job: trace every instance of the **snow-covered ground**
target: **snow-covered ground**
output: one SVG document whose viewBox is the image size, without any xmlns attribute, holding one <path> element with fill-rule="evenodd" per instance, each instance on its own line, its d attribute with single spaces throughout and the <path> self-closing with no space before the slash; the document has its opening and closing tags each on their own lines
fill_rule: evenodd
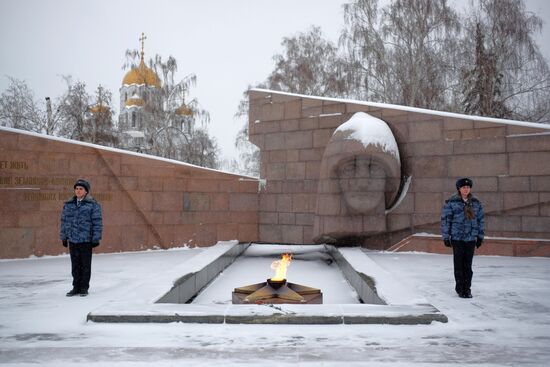
<svg viewBox="0 0 550 367">
<path fill-rule="evenodd" d="M 59 366 L 228 366 L 264 364 L 270 366 L 404 366 L 461 365 L 492 366 L 547 366 L 550 359 L 550 259 L 476 256 L 474 262 L 473 299 L 461 299 L 454 294 L 451 256 L 438 254 L 369 252 L 370 259 L 399 279 L 404 285 L 424 298 L 448 316 L 449 323 L 435 322 L 429 325 L 259 325 L 199 324 L 109 324 L 86 322 L 86 313 L 136 287 L 150 277 L 182 264 L 203 251 L 199 248 L 131 253 L 94 255 L 91 288 L 89 297 L 64 297 L 70 287 L 70 259 L 66 256 L 0 261 L 0 364 L 18 366 L 34 365 Z M 292 273 L 292 263 L 289 269 L 289 280 Z"/>
</svg>

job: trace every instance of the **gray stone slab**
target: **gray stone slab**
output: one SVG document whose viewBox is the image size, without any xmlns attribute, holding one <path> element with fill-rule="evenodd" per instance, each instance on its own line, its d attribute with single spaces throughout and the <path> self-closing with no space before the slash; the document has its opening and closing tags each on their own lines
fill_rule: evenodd
<svg viewBox="0 0 550 367">
<path fill-rule="evenodd" d="M 402 324 L 410 325 L 419 324 L 429 324 L 434 321 L 446 323 L 448 320 L 446 316 L 440 313 L 438 309 L 428 303 L 421 305 L 343 305 L 343 315 L 345 324 Z"/>
<path fill-rule="evenodd" d="M 181 315 L 177 314 L 169 315 L 149 315 L 145 314 L 139 315 L 95 315 L 91 312 L 87 317 L 87 321 L 90 321 L 104 323 L 170 323 L 174 322 L 191 323 L 198 323 L 219 324 L 224 323 L 224 315 L 206 315 L 202 316 L 198 315 Z"/>
<path fill-rule="evenodd" d="M 360 272 L 355 269 L 351 265 L 335 246 L 326 246 L 327 250 L 335 260 L 348 281 L 356 291 L 363 302 L 370 304 L 387 304 L 378 295 L 376 292 L 376 288 L 374 280 L 370 277 L 362 272 Z"/>
<path fill-rule="evenodd" d="M 95 322 L 116 323 L 160 323 L 179 322 L 186 323 L 269 324 L 404 324 L 410 325 L 419 324 L 429 324 L 434 321 L 441 322 L 447 322 L 447 318 L 431 305 L 372 305 L 360 304 L 338 305 L 223 305 L 195 305 L 191 304 L 179 305 L 168 309 L 159 304 L 144 307 L 141 313 L 138 309 L 131 311 L 125 311 L 120 308 L 111 310 L 105 309 L 92 312 L 88 314 L 87 320 Z"/>
<path fill-rule="evenodd" d="M 247 315 L 239 316 L 226 316 L 225 323 L 230 324 L 343 324 L 343 316 L 298 315 L 273 314 L 273 315 L 255 315 L 245 316 Z"/>
<path fill-rule="evenodd" d="M 191 271 L 175 280 L 171 289 L 169 290 L 156 301 L 159 303 L 186 303 L 195 296 L 215 278 L 243 252 L 245 251 L 249 244 L 236 244 L 221 254 L 214 254 L 202 268 Z M 204 255 L 208 258 L 208 253 Z"/>
<path fill-rule="evenodd" d="M 447 318 L 443 319 L 434 315 L 427 314 L 425 315 L 414 315 L 392 316 L 378 316 L 374 315 L 370 316 L 344 316 L 344 324 L 380 324 L 403 325 L 407 325 L 430 324 L 434 321 L 444 322 L 445 323 L 447 322 Z"/>
</svg>

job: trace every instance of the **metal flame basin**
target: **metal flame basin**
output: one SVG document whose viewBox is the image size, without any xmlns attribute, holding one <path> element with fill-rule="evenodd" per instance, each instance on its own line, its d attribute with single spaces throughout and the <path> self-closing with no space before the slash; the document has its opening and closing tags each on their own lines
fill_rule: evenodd
<svg viewBox="0 0 550 367">
<path fill-rule="evenodd" d="M 235 288 L 232 294 L 232 303 L 235 304 L 323 304 L 323 297 L 322 293 L 319 289 L 289 282 L 285 279 L 281 280 L 276 280 L 269 279 L 265 282 Z"/>
</svg>

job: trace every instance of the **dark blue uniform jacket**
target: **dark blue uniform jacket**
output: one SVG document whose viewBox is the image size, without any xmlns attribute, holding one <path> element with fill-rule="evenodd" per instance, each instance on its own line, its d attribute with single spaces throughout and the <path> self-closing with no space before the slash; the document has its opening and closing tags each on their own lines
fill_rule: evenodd
<svg viewBox="0 0 550 367">
<path fill-rule="evenodd" d="M 441 233 L 444 240 L 450 239 L 454 241 L 462 241 L 469 242 L 484 238 L 484 212 L 481 202 L 476 198 L 472 196 L 471 201 L 472 208 L 475 215 L 473 219 L 467 219 L 464 208 L 466 204 L 457 193 L 444 202 L 441 217 Z"/>
<path fill-rule="evenodd" d="M 78 207 L 76 196 L 65 202 L 61 217 L 60 236 L 61 240 L 67 240 L 72 243 L 99 243 L 102 237 L 102 219 L 101 206 L 90 195 L 86 195 Z"/>
</svg>

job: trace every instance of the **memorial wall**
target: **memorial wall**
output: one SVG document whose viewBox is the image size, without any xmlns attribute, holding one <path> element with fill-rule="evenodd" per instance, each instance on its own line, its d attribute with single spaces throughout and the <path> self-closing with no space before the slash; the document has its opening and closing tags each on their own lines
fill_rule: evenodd
<svg viewBox="0 0 550 367">
<path fill-rule="evenodd" d="M 102 242 L 95 252 L 112 252 L 187 246 L 209 246 L 221 240 L 257 241 L 258 201 L 259 183 L 257 179 L 194 166 L 175 161 L 53 137 L 0 127 L 0 258 L 19 258 L 31 256 L 54 255 L 66 252 L 59 239 L 59 221 L 63 203 L 73 196 L 73 184 L 79 177 L 91 182 L 91 194 L 102 206 L 104 230 Z"/>
<path fill-rule="evenodd" d="M 260 194 L 259 219 L 259 240 L 264 242 L 361 244 L 370 248 L 388 248 L 406 239 L 423 242 L 423 248 L 437 251 L 434 242 L 444 251 L 440 236 L 440 213 L 445 199 L 456 192 L 455 183 L 457 178 L 467 176 L 474 180 L 473 193 L 484 203 L 486 215 L 486 235 L 495 238 L 524 238 L 533 240 L 530 248 L 550 245 L 550 125 L 471 116 L 392 105 L 298 95 L 267 90 L 255 89 L 250 92 L 249 127 L 250 140 L 261 150 L 261 177 L 266 179 L 267 184 Z M 497 253 L 498 245 L 492 247 L 489 240 L 482 250 Z"/>
<path fill-rule="evenodd" d="M 198 167 L 166 159 L 0 127 L 0 259 L 66 253 L 59 240 L 59 217 L 64 201 L 71 197 L 75 180 L 82 177 L 92 183 L 91 193 L 103 206 L 104 237 L 97 252 L 111 252 L 189 246 L 209 246 L 220 240 L 267 243 L 361 245 L 369 248 L 440 252 L 448 251 L 440 241 L 440 213 L 444 200 L 455 192 L 455 180 L 466 175 L 474 180 L 473 192 L 485 205 L 487 239 L 480 253 L 525 256 L 550 256 L 550 125 L 545 125 L 463 115 L 383 104 L 307 96 L 258 89 L 250 91 L 249 140 L 260 148 L 262 186 L 258 179 Z"/>
</svg>

